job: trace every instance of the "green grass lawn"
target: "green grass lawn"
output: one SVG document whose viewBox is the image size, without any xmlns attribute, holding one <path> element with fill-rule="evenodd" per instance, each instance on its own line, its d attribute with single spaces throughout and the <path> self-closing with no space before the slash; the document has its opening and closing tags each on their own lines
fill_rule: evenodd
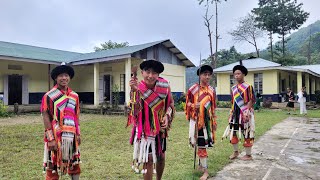
<svg viewBox="0 0 320 180">
<path fill-rule="evenodd" d="M 82 167 L 81 179 L 141 179 L 143 175 L 135 174 L 131 171 L 132 152 L 133 148 L 128 144 L 131 128 L 125 128 L 126 121 L 126 117 L 102 116 L 92 115 L 92 120 L 81 122 L 82 138 L 81 153 Z M 43 149 L 43 124 L 35 124 L 0 126 L 0 179 L 43 179 L 42 169 Z M 163 179 L 192 179 L 193 175 L 193 149 L 188 146 L 188 124 L 183 114 L 178 114 L 175 119 L 171 131 L 170 131 L 166 156 L 166 166 Z M 209 160 L 208 164 L 210 175 L 213 176 L 227 164 L 229 163 L 228 157 L 232 152 L 232 148 L 227 139 L 221 143 L 220 138 L 227 124 L 227 117 L 228 111 L 222 110 L 217 112 L 218 120 L 218 130 L 217 135 L 219 139 L 214 148 L 208 150 Z M 263 110 L 256 113 L 256 138 L 262 135 L 274 125 L 287 117 L 286 111 L 275 111 Z M 316 116 L 318 112 L 308 111 L 312 116 Z M 195 178 L 199 178 L 202 175 L 196 171 Z M 61 179 L 70 179 L 66 176 Z M 32 115 L 36 118 L 40 117 Z"/>
</svg>

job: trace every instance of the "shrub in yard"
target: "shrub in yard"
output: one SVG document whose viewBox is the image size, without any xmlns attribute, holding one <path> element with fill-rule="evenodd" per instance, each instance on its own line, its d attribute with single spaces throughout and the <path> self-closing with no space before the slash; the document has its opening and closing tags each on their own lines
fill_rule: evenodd
<svg viewBox="0 0 320 180">
<path fill-rule="evenodd" d="M 185 102 L 181 102 L 177 104 L 176 102 L 175 107 L 177 112 L 180 111 L 184 111 L 186 103 Z"/>
<path fill-rule="evenodd" d="M 186 100 L 185 93 L 182 93 L 179 97 L 175 94 L 172 94 L 172 96 L 174 100 L 175 104 L 180 104 L 181 102 L 185 102 Z"/>
<path fill-rule="evenodd" d="M 181 95 L 178 99 L 178 103 L 185 102 L 186 101 L 186 97 L 184 92 L 182 95 L 181 93 Z"/>
<path fill-rule="evenodd" d="M 320 102 L 320 90 L 316 90 L 315 93 L 316 99 L 316 103 L 319 104 Z"/>
<path fill-rule="evenodd" d="M 272 105 L 272 100 L 270 96 L 268 99 L 264 98 L 263 101 L 262 107 L 263 106 L 265 108 L 270 108 Z"/>
<path fill-rule="evenodd" d="M 220 108 L 231 108 L 232 105 L 230 101 L 217 101 L 217 107 Z"/>
<path fill-rule="evenodd" d="M 9 115 L 8 111 L 7 110 L 7 106 L 6 106 L 2 103 L 4 102 L 0 100 L 0 117 L 8 117 Z"/>
</svg>

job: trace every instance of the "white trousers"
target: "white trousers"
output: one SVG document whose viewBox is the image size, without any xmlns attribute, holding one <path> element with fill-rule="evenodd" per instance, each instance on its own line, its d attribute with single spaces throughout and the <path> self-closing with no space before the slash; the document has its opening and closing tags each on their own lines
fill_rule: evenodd
<svg viewBox="0 0 320 180">
<path fill-rule="evenodd" d="M 306 102 L 300 102 L 300 114 L 307 114 L 306 106 Z"/>
</svg>

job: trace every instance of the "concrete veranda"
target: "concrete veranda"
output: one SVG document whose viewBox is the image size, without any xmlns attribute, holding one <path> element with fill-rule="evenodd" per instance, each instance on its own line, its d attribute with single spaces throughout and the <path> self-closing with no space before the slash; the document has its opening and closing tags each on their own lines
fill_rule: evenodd
<svg viewBox="0 0 320 180">
<path fill-rule="evenodd" d="M 254 145 L 252 153 L 254 160 L 252 161 L 242 161 L 238 159 L 226 166 L 211 179 L 224 179 L 228 180 L 235 179 L 264 179 L 262 180 L 271 179 L 320 179 L 320 142 L 320 118 L 289 117 L 282 122 L 276 125 L 259 139 Z M 244 155 L 244 151 L 240 156 L 240 157 Z"/>
</svg>

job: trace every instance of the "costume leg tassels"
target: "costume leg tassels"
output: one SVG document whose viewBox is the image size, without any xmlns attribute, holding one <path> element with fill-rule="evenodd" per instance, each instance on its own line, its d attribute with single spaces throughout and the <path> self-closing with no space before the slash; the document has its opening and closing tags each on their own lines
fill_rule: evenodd
<svg viewBox="0 0 320 180">
<path fill-rule="evenodd" d="M 238 126 L 239 124 L 238 135 L 240 141 L 239 141 L 241 144 L 241 135 L 242 133 L 241 128 L 242 120 L 242 116 L 240 113 L 239 122 Z"/>
<path fill-rule="evenodd" d="M 143 138 L 141 140 L 140 148 L 139 163 L 143 163 L 143 168 L 141 171 L 142 174 L 146 174 L 147 172 L 147 164 L 149 160 L 149 149 L 151 149 L 151 153 L 150 154 L 152 155 L 153 167 L 153 173 L 156 173 L 155 165 L 157 161 L 156 151 L 155 142 L 155 137 L 149 135 L 147 139 Z"/>
<path fill-rule="evenodd" d="M 230 143 L 232 139 L 234 134 L 234 124 L 232 124 L 232 128 L 230 132 Z"/>
<path fill-rule="evenodd" d="M 80 148 L 77 140 L 75 140 L 75 146 L 76 144 L 75 149 L 76 147 L 75 152 L 73 156 L 74 157 L 73 160 L 73 165 L 81 164 L 82 163 L 80 159 Z M 78 136 L 77 138 L 78 135 L 76 135 L 76 139 L 78 139 Z"/>
<path fill-rule="evenodd" d="M 221 141 L 225 138 L 230 134 L 230 124 L 228 124 L 223 134 Z"/>
<path fill-rule="evenodd" d="M 250 123 L 249 121 L 250 125 L 250 133 L 249 138 L 254 138 L 255 130 L 255 125 L 254 114 L 252 111 L 251 114 Z"/>
<path fill-rule="evenodd" d="M 208 136 L 206 126 L 203 127 L 203 132 L 206 145 L 207 147 L 208 143 Z"/>
<path fill-rule="evenodd" d="M 149 154 L 149 149 L 151 144 L 150 139 L 150 137 L 148 137 L 148 139 L 146 141 L 145 152 L 143 156 L 144 156 L 145 171 L 144 172 L 146 175 L 147 171 L 147 164 L 149 160 L 149 156 L 148 158 Z"/>
<path fill-rule="evenodd" d="M 145 163 L 145 155 L 144 157 L 146 147 L 146 143 L 147 143 L 146 139 L 142 136 L 140 144 L 140 148 L 139 159 L 139 163 L 142 164 L 143 164 L 143 166 L 141 172 L 143 175 L 145 172 L 146 167 L 144 161 Z"/>
<path fill-rule="evenodd" d="M 75 140 L 75 134 L 73 133 L 67 132 L 63 132 L 62 134 L 61 147 L 62 163 L 60 169 L 62 175 L 66 174 L 67 173 L 67 169 L 70 164 L 72 164 L 71 160 L 72 160 L 74 152 L 73 144 Z"/>
<path fill-rule="evenodd" d="M 137 135 L 137 131 L 136 131 L 133 143 L 134 148 L 133 152 L 133 156 L 132 169 L 136 172 L 134 173 L 138 173 L 140 172 L 139 167 L 140 165 L 139 160 L 140 144 L 140 140 L 139 140 Z"/>
<path fill-rule="evenodd" d="M 195 138 L 195 129 L 196 121 L 192 119 L 190 119 L 189 126 L 189 143 L 192 145 L 194 145 L 196 141 Z"/>
<path fill-rule="evenodd" d="M 134 173 L 138 173 L 140 172 L 139 167 L 140 163 L 139 165 L 138 157 L 140 149 L 140 143 L 138 139 L 136 138 L 135 137 L 134 147 L 133 158 L 132 169 L 136 172 Z"/>
<path fill-rule="evenodd" d="M 53 161 L 54 157 L 54 152 L 52 151 L 48 151 L 47 149 L 47 157 L 46 170 L 48 170 L 50 166 L 50 164 L 53 165 L 54 163 L 54 159 Z M 52 174 L 56 173 L 57 167 L 58 166 L 54 165 L 52 170 Z"/>
<path fill-rule="evenodd" d="M 156 166 L 157 158 L 156 154 L 155 141 L 155 137 L 153 137 L 148 139 L 152 142 L 151 143 L 152 156 L 153 160 L 153 173 L 156 174 Z"/>
<path fill-rule="evenodd" d="M 72 159 L 73 155 L 73 145 L 74 137 L 62 136 L 62 159 L 66 161 L 68 161 Z"/>
<path fill-rule="evenodd" d="M 244 136 L 245 139 L 249 138 L 249 134 L 250 128 L 249 130 L 250 126 L 249 128 L 249 122 L 245 122 L 247 123 L 244 123 L 244 129 L 245 133 L 244 134 L 245 138 Z"/>
<path fill-rule="evenodd" d="M 47 147 L 47 142 L 45 142 L 44 145 L 44 151 L 43 164 L 44 170 L 43 168 L 43 173 L 46 173 L 46 170 L 48 166 L 48 152 L 49 154 Z"/>
</svg>

